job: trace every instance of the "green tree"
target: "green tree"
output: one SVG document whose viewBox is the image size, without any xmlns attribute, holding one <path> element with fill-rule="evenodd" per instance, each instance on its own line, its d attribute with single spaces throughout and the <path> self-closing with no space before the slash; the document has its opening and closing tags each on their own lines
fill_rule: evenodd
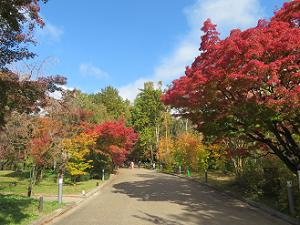
<svg viewBox="0 0 300 225">
<path fill-rule="evenodd" d="M 144 84 L 144 89 L 142 89 L 135 100 L 134 105 L 131 112 L 132 116 L 132 123 L 136 131 L 139 132 L 140 137 L 134 153 L 139 152 L 135 155 L 140 157 L 145 156 L 153 162 L 155 154 L 156 153 L 159 141 L 161 121 L 162 121 L 162 114 L 164 111 L 164 106 L 160 100 L 162 93 L 161 89 L 155 89 L 153 82 L 148 82 Z"/>
<path fill-rule="evenodd" d="M 81 91 L 76 91 L 75 94 L 74 101 L 75 107 L 78 107 L 78 109 L 82 109 L 87 112 L 91 114 L 89 118 L 88 117 L 88 121 L 95 124 L 99 124 L 106 121 L 114 119 L 114 117 L 108 113 L 106 107 L 103 103 L 96 101 L 96 99 L 95 95 L 88 94 L 80 92 Z"/>
<path fill-rule="evenodd" d="M 107 112 L 113 117 L 113 119 L 117 120 L 124 116 L 128 122 L 130 119 L 130 105 L 128 100 L 124 101 L 120 95 L 117 89 L 110 86 L 107 87 L 103 89 L 98 93 L 94 95 L 94 103 L 97 104 L 103 104 L 106 108 Z"/>
</svg>

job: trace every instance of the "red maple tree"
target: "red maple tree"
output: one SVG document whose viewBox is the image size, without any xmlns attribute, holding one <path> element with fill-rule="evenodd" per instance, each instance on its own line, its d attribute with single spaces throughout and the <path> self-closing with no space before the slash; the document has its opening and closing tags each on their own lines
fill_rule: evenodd
<svg viewBox="0 0 300 225">
<path fill-rule="evenodd" d="M 300 0 L 295 0 L 284 4 L 283 8 L 278 11 L 270 21 L 264 20 L 259 20 L 257 26 L 243 31 L 237 29 L 231 31 L 230 35 L 223 40 L 220 38 L 215 26 L 209 19 L 204 23 L 202 41 L 200 48 L 200 54 L 186 71 L 184 76 L 174 81 L 171 87 L 165 94 L 162 99 L 164 103 L 178 109 L 182 115 L 192 120 L 197 126 L 199 130 L 210 136 L 220 137 L 228 135 L 246 135 L 249 139 L 264 143 L 273 152 L 295 173 L 300 167 L 300 148 L 299 144 L 300 126 L 300 23 Z"/>
<path fill-rule="evenodd" d="M 60 134 L 60 124 L 58 121 L 45 117 L 40 118 L 36 118 L 35 125 L 33 131 L 32 137 L 28 147 L 30 148 L 30 155 L 32 158 L 33 164 L 39 169 L 43 169 L 43 168 L 52 164 L 54 159 L 58 153 L 58 149 L 54 147 L 57 140 L 55 140 Z"/>
<path fill-rule="evenodd" d="M 117 121 L 109 121 L 102 124 L 98 125 L 93 128 L 88 130 L 87 133 L 91 135 L 95 135 L 97 138 L 97 148 L 100 153 L 105 154 L 110 156 L 112 160 L 114 165 L 121 165 L 125 160 L 128 155 L 131 151 L 138 138 L 137 132 L 136 134 L 133 129 L 125 126 L 125 122 L 122 120 Z"/>
</svg>

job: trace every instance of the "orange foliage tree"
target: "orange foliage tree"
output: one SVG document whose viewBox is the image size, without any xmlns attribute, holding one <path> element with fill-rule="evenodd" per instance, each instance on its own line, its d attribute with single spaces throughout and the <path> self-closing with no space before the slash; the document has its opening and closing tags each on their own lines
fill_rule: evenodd
<svg viewBox="0 0 300 225">
<path fill-rule="evenodd" d="M 200 135 L 191 133 L 185 133 L 180 135 L 179 135 L 175 141 L 174 148 L 175 146 L 174 154 L 174 158 L 177 164 L 182 166 L 185 168 L 190 168 L 194 170 L 202 169 L 206 169 L 207 167 L 207 161 L 209 153 L 208 152 L 205 145 L 202 142 L 202 138 Z"/>
<path fill-rule="evenodd" d="M 51 166 L 53 164 L 54 160 L 58 153 L 58 148 L 60 140 L 59 141 L 60 131 L 60 122 L 47 117 L 39 117 L 35 119 L 32 134 L 32 138 L 29 144 L 31 160 L 34 169 L 37 173 L 37 177 L 42 176 L 42 172 L 44 168 Z"/>
<path fill-rule="evenodd" d="M 160 140 L 158 149 L 157 156 L 159 160 L 159 161 L 163 163 L 165 167 L 169 168 L 173 163 L 174 165 L 174 143 L 173 139 L 169 138 L 170 137 L 165 137 Z"/>
</svg>

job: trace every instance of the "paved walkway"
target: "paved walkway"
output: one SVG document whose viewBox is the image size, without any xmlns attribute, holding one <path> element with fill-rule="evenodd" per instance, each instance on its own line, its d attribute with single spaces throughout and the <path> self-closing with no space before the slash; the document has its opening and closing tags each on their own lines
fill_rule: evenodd
<svg viewBox="0 0 300 225">
<path fill-rule="evenodd" d="M 278 225 L 287 225 L 287 223 L 266 214 L 239 201 L 222 194 L 202 185 L 183 179 L 142 169 L 121 169 L 112 182 L 106 186 L 96 195 L 82 204 L 81 206 L 53 222 L 57 225 L 146 225 L 150 224 L 173 225 Z"/>
</svg>

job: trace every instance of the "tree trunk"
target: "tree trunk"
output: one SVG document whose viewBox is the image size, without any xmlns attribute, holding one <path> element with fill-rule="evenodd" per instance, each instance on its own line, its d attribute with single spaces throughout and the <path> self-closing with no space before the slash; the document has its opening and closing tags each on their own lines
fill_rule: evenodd
<svg viewBox="0 0 300 225">
<path fill-rule="evenodd" d="M 277 142 L 275 142 L 261 134 L 257 132 L 254 134 L 247 133 L 248 136 L 254 140 L 263 143 L 269 147 L 279 158 L 293 173 L 297 174 L 298 167 L 299 169 L 300 167 L 300 158 L 297 154 L 293 153 L 296 151 L 291 151 L 290 147 L 283 140 L 281 136 L 277 134 L 275 135 L 277 140 Z M 277 133 L 278 132 L 273 129 L 273 132 Z"/>
<path fill-rule="evenodd" d="M 27 196 L 30 197 L 31 197 L 32 193 L 32 190 L 35 183 L 36 173 L 35 168 L 35 164 L 34 166 L 33 164 L 32 169 L 30 173 L 30 183 L 29 183 Z"/>
<path fill-rule="evenodd" d="M 153 164 L 154 159 L 153 152 L 153 148 L 152 144 L 150 144 L 150 148 L 151 160 L 151 164 Z"/>
</svg>

